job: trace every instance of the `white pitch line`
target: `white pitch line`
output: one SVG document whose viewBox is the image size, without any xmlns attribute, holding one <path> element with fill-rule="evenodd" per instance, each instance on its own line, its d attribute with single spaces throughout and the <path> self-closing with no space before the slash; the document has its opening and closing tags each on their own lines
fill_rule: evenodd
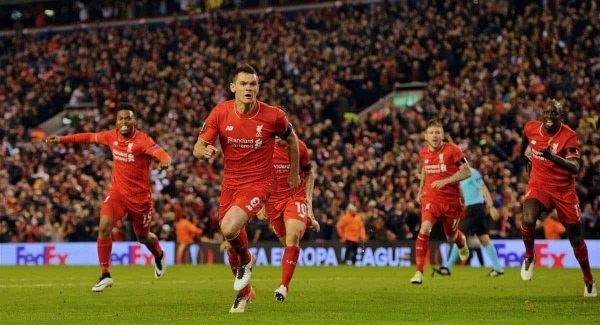
<svg viewBox="0 0 600 325">
<path fill-rule="evenodd" d="M 66 287 L 64 286 L 70 287 L 79 286 L 84 284 L 63 283 L 40 283 L 38 284 L 20 284 L 6 285 L 0 284 L 0 288 L 28 288 L 53 287 L 58 287 L 56 286 Z"/>
<path fill-rule="evenodd" d="M 56 287 L 73 287 L 93 285 L 93 281 L 86 282 L 72 283 L 74 282 L 40 283 L 0 284 L 0 288 L 33 288 Z M 186 280 L 175 280 L 167 281 L 161 280 L 160 283 L 167 283 L 173 285 L 186 285 L 211 282 L 227 282 L 231 280 L 227 279 L 208 279 L 206 280 L 196 280 L 192 281 Z M 352 281 L 360 279 L 356 277 L 334 277 L 332 278 L 311 278 L 310 281 L 329 282 L 333 280 L 340 281 Z M 121 281 L 117 279 L 115 281 L 115 285 L 130 286 L 151 284 L 159 281 Z M 254 282 L 272 282 L 274 279 L 253 279 Z M 384 277 L 373 277 L 373 279 L 388 279 Z M 10 281 L 14 283 L 18 281 Z M 23 282 L 19 280 L 18 282 Z"/>
</svg>

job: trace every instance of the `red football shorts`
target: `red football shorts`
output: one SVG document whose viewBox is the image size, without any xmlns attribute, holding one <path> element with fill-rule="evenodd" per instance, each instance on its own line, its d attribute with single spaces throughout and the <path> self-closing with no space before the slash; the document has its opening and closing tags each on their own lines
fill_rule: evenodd
<svg viewBox="0 0 600 325">
<path fill-rule="evenodd" d="M 286 200 L 273 202 L 271 201 L 267 202 L 266 207 L 266 212 L 269 220 L 277 237 L 285 237 L 286 233 L 285 222 L 292 219 L 305 223 L 308 227 L 309 222 L 308 213 L 308 207 L 306 204 L 306 200 L 304 196 L 300 196 L 298 197 L 290 198 Z"/>
<path fill-rule="evenodd" d="M 578 224 L 582 222 L 581 220 L 579 202 L 577 194 L 574 188 L 562 189 L 563 190 L 550 188 L 534 183 L 530 183 L 527 187 L 525 198 L 525 200 L 530 199 L 534 199 L 538 201 L 548 210 L 552 209 L 554 207 L 557 211 L 559 219 L 562 223 L 569 224 Z"/>
<path fill-rule="evenodd" d="M 271 193 L 272 185 L 271 183 L 259 183 L 241 188 L 222 188 L 219 206 L 219 223 L 223 219 L 228 210 L 233 206 L 237 206 L 245 211 L 249 218 L 253 217 L 261 210 Z"/>
<path fill-rule="evenodd" d="M 452 237 L 458 229 L 459 222 L 465 217 L 465 206 L 461 201 L 451 202 L 435 202 L 423 200 L 421 211 L 422 222 L 429 221 L 434 225 L 439 222 L 442 222 L 445 234 L 448 237 Z"/>
<path fill-rule="evenodd" d="M 153 203 L 149 193 L 139 196 L 133 196 L 121 194 L 113 192 L 109 192 L 102 205 L 100 213 L 101 216 L 108 216 L 112 218 L 113 222 L 121 219 L 127 214 L 132 223 L 135 233 L 138 238 L 141 236 L 146 236 L 149 232 L 152 219 L 153 209 Z"/>
</svg>

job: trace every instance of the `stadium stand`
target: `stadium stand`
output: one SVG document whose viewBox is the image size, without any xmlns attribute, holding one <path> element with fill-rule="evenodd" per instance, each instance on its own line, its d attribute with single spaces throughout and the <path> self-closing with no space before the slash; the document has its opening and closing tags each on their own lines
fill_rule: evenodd
<svg viewBox="0 0 600 325">
<path fill-rule="evenodd" d="M 87 1 L 78 1 L 60 0 L 48 1 L 22 0 L 20 1 L 4 1 L 0 15 L 0 30 L 7 29 L 39 28 L 78 23 L 92 23 L 141 18 L 162 17 L 170 15 L 200 14 L 217 10 L 234 10 L 298 4 L 315 3 L 320 1 L 278 0 L 170 0 L 151 1 L 147 0 L 139 1 L 113 0 Z"/>
<path fill-rule="evenodd" d="M 495 237 L 520 238 L 521 204 L 527 177 L 517 151 L 524 122 L 535 118 L 547 97 L 563 99 L 568 110 L 565 122 L 580 134 L 583 167 L 576 179 L 587 238 L 600 238 L 600 135 L 598 131 L 600 103 L 600 20 L 595 2 L 575 1 L 548 2 L 545 6 L 525 1 L 448 2 L 442 1 L 389 2 L 378 4 L 333 7 L 296 14 L 292 12 L 251 15 L 219 10 L 205 18 L 183 23 L 144 25 L 4 37 L 0 39 L 0 190 L 0 242 L 73 241 L 96 240 L 98 210 L 110 180 L 110 153 L 97 146 L 61 146 L 48 150 L 39 140 L 45 135 L 37 126 L 64 108 L 77 88 L 79 100 L 93 103 L 93 109 L 72 111 L 65 120 L 68 132 L 93 132 L 111 127 L 114 119 L 111 110 L 117 101 L 126 100 L 137 104 L 141 128 L 153 136 L 174 158 L 173 168 L 165 172 L 153 172 L 155 208 L 153 231 L 163 239 L 175 239 L 174 222 L 183 215 L 204 231 L 202 240 L 219 241 L 216 212 L 222 158 L 210 164 L 192 158 L 191 151 L 202 121 L 212 106 L 228 98 L 227 84 L 237 61 L 246 60 L 257 68 L 262 79 L 260 99 L 286 107 L 301 139 L 306 141 L 319 168 L 314 197 L 315 214 L 323 226 L 320 233 L 311 235 L 311 240 L 335 239 L 335 223 L 350 202 L 363 213 L 372 240 L 392 241 L 413 238 L 419 224 L 417 153 L 422 144 L 422 130 L 428 117 L 441 116 L 452 140 L 463 148 L 471 164 L 482 173 L 502 217 L 492 228 Z M 359 119 L 344 118 L 344 112 L 359 112 L 396 88 L 397 84 L 416 81 L 427 82 L 420 102 L 402 110 L 389 103 Z M 126 220 L 113 230 L 115 240 L 133 239 Z"/>
</svg>

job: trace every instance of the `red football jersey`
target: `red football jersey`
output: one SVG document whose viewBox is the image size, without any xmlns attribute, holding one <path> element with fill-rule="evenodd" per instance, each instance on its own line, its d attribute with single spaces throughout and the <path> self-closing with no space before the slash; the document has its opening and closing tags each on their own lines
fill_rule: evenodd
<svg viewBox="0 0 600 325">
<path fill-rule="evenodd" d="M 578 151 L 567 154 L 567 149 L 579 149 L 579 142 L 577 133 L 566 125 L 561 123 L 560 129 L 553 135 L 546 134 L 543 129 L 543 122 L 539 121 L 531 121 L 525 124 L 525 136 L 527 137 L 532 153 L 531 157 L 532 167 L 529 183 L 536 183 L 555 188 L 568 188 L 574 186 L 575 176 L 568 171 L 547 160 L 538 154 L 546 148 L 550 146 L 551 152 L 566 159 L 574 157 L 579 158 L 579 153 Z"/>
<path fill-rule="evenodd" d="M 425 171 L 425 179 L 423 187 L 422 200 L 431 201 L 437 201 L 450 202 L 459 201 L 461 197 L 460 187 L 458 182 L 447 185 L 440 189 L 435 189 L 431 188 L 432 182 L 450 177 L 459 171 L 459 166 L 464 158 L 464 154 L 459 147 L 451 143 L 443 143 L 439 149 L 432 152 L 428 146 L 423 147 L 419 153 L 420 162 Z"/>
<path fill-rule="evenodd" d="M 135 130 L 133 135 L 129 139 L 125 140 L 120 136 L 117 129 L 110 130 L 97 133 L 84 133 L 61 137 L 61 142 L 66 143 L 95 143 L 107 145 L 111 150 L 113 158 L 113 169 L 110 190 L 129 195 L 141 195 L 145 196 L 150 194 L 150 166 L 153 158 L 152 154 L 160 148 L 151 137 L 139 130 Z"/>
<path fill-rule="evenodd" d="M 270 200 L 277 201 L 286 200 L 292 197 L 292 193 L 288 184 L 288 180 L 290 173 L 290 163 L 288 153 L 287 145 L 277 145 L 276 143 L 274 152 L 273 163 L 275 170 L 275 177 L 276 183 L 274 191 L 271 196 Z M 301 179 L 301 183 L 294 193 L 294 197 L 306 197 L 306 186 L 304 178 L 306 173 L 302 171 L 310 167 L 310 158 L 306 144 L 303 141 L 299 140 L 299 164 L 300 168 L 299 173 Z"/>
<path fill-rule="evenodd" d="M 276 135 L 283 135 L 288 128 L 289 124 L 286 114 L 279 108 L 257 101 L 257 109 L 248 114 L 241 114 L 236 111 L 234 99 L 222 103 L 213 108 L 200 131 L 199 138 L 210 144 L 214 144 L 218 136 L 222 148 L 225 160 L 223 186 L 228 188 L 244 186 L 273 179 L 273 157 Z"/>
</svg>

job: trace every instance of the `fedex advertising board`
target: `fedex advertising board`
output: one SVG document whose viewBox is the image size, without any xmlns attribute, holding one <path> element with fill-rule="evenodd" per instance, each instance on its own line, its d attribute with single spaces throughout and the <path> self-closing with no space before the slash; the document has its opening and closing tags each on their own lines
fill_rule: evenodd
<svg viewBox="0 0 600 325">
<path fill-rule="evenodd" d="M 85 242 L 83 243 L 16 243 L 0 244 L 0 265 L 98 265 L 96 242 Z M 113 242 L 111 258 L 111 265 L 150 265 L 154 263 L 154 258 L 144 245 L 136 242 Z M 174 252 L 174 243 L 170 242 L 161 242 L 162 248 L 168 252 Z M 174 264 L 174 259 L 173 254 L 167 254 L 167 264 Z"/>
</svg>

